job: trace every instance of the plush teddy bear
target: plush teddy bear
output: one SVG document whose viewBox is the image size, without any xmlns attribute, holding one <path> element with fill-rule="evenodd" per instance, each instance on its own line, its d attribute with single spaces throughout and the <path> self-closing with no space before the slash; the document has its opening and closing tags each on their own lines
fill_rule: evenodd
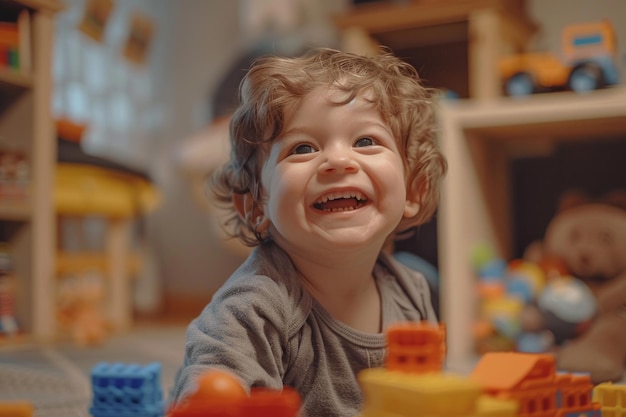
<svg viewBox="0 0 626 417">
<path fill-rule="evenodd" d="M 590 326 L 582 335 L 566 343 L 557 352 L 558 367 L 564 371 L 589 373 L 593 382 L 618 381 L 624 377 L 626 360 L 626 191 L 616 191 L 600 199 L 593 200 L 579 192 L 568 193 L 562 200 L 557 213 L 548 225 L 543 241 L 530 246 L 524 255 L 529 259 L 537 261 L 547 258 L 557 258 L 562 260 L 570 275 L 584 281 L 591 289 L 597 298 L 597 314 Z"/>
</svg>

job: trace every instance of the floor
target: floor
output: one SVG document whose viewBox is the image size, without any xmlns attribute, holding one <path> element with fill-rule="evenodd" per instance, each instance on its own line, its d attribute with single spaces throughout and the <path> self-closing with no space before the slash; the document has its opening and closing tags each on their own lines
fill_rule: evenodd
<svg viewBox="0 0 626 417">
<path fill-rule="evenodd" d="M 69 342 L 57 344 L 53 346 L 40 346 L 28 343 L 4 344 L 0 345 L 0 402 L 18 399 L 29 401 L 36 407 L 35 417 L 91 417 L 89 411 L 92 395 L 92 386 L 90 378 L 91 369 L 99 362 L 120 362 L 128 364 L 133 363 L 144 365 L 155 361 L 161 364 L 161 385 L 166 399 L 172 387 L 175 375 L 182 360 L 184 350 L 185 324 L 157 325 L 150 324 L 137 326 L 130 332 L 112 337 L 100 346 L 86 348 L 77 346 Z M 469 371 L 469 367 L 451 371 L 463 373 Z M 626 379 L 620 383 L 626 384 Z"/>
<path fill-rule="evenodd" d="M 35 417 L 90 417 L 89 408 L 92 395 L 90 373 L 93 366 L 100 362 L 110 362 L 135 363 L 143 365 L 156 361 L 160 363 L 162 371 L 161 378 L 162 388 L 165 396 L 171 391 L 175 374 L 181 363 L 184 350 L 185 327 L 181 325 L 160 326 L 139 326 L 128 333 L 113 337 L 100 346 L 84 348 L 71 343 L 62 343 L 52 346 L 39 346 L 27 343 L 7 344 L 0 346 L 0 402 L 18 399 L 29 401 L 36 407 Z"/>
</svg>

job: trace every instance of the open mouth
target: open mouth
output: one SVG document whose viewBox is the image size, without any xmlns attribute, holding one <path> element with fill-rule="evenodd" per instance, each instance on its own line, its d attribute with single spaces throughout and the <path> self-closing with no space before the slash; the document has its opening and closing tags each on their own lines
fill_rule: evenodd
<svg viewBox="0 0 626 417">
<path fill-rule="evenodd" d="M 317 200 L 313 205 L 315 209 L 327 212 L 339 212 L 355 210 L 367 204 L 368 200 L 366 196 L 357 191 L 347 191 L 345 192 L 339 192 L 326 195 Z"/>
</svg>

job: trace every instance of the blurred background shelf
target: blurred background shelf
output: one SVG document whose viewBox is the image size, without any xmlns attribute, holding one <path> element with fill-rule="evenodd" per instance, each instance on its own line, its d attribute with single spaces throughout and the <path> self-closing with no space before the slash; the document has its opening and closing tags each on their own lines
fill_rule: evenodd
<svg viewBox="0 0 626 417">
<path fill-rule="evenodd" d="M 4 68 L 0 68 L 0 88 L 4 89 L 11 88 L 17 89 L 18 88 L 30 88 L 33 82 L 33 78 L 31 73 L 26 73 L 20 72 L 10 69 Z"/>
<path fill-rule="evenodd" d="M 24 221 L 30 219 L 32 212 L 31 205 L 27 202 L 16 202 L 12 201 L 0 200 L 0 221 Z"/>
<path fill-rule="evenodd" d="M 520 247 L 516 237 L 520 232 L 519 215 L 521 210 L 516 210 L 515 190 L 512 175 L 512 165 L 517 158 L 533 156 L 552 156 L 559 147 L 589 145 L 599 149 L 602 145 L 613 147 L 617 159 L 622 155 L 626 141 L 626 88 L 618 87 L 593 92 L 583 95 L 570 92 L 544 94 L 519 99 L 503 98 L 483 101 L 467 100 L 442 102 L 439 113 L 441 146 L 448 159 L 449 171 L 443 185 L 438 237 L 440 269 L 442 280 L 442 318 L 448 325 L 449 358 L 452 364 L 467 362 L 474 355 L 472 330 L 475 308 L 475 280 L 471 262 L 471 251 L 479 244 L 488 243 L 504 260 L 519 257 Z M 540 178 L 534 195 L 527 196 L 529 206 L 540 204 L 547 206 L 551 203 L 538 195 L 540 189 L 557 182 L 556 176 Z M 624 165 L 615 164 L 617 170 L 603 186 L 610 187 L 624 184 L 626 173 Z M 592 165 L 579 170 L 591 178 L 596 172 Z M 555 160 L 554 172 L 566 168 Z"/>
<path fill-rule="evenodd" d="M 20 203 L 4 200 L 0 201 L 0 240 L 6 244 L 8 254 L 12 260 L 12 273 L 16 281 L 16 315 L 22 331 L 35 339 L 50 339 L 55 333 L 55 324 L 52 294 L 54 290 L 54 253 L 55 235 L 52 196 L 54 181 L 53 171 L 56 157 L 56 139 L 50 105 L 52 98 L 52 86 L 51 71 L 54 37 L 54 12 L 63 8 L 59 0 L 0 0 L 0 15 L 3 21 L 17 28 L 17 45 L 18 61 L 10 63 L 11 68 L 0 68 L 0 139 L 5 150 L 18 153 L 24 160 L 28 170 L 29 182 L 28 202 Z"/>
<path fill-rule="evenodd" d="M 502 91 L 497 70 L 497 59 L 504 53 L 522 50 L 537 29 L 526 12 L 525 0 L 456 0 L 444 1 L 374 2 L 356 6 L 334 18 L 335 25 L 339 28 L 342 48 L 349 51 L 368 54 L 376 53 L 379 44 L 389 48 L 398 56 L 415 66 L 422 77 L 433 87 L 453 91 L 462 98 L 487 98 L 500 96 Z"/>
</svg>

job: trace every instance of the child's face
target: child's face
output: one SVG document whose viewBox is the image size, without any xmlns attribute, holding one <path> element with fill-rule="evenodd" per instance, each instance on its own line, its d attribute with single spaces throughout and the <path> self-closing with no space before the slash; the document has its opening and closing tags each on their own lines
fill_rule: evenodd
<svg viewBox="0 0 626 417">
<path fill-rule="evenodd" d="M 407 201 L 402 155 L 391 132 L 372 103 L 360 97 L 345 105 L 334 104 L 345 96 L 336 90 L 320 89 L 311 93 L 286 116 L 283 135 L 271 145 L 269 156 L 262 169 L 262 183 L 265 216 L 271 221 L 271 235 L 285 250 L 293 249 L 303 253 L 317 252 L 321 248 L 331 249 L 382 246 L 385 240 L 394 230 L 404 215 L 414 216 L 419 208 Z"/>
</svg>

